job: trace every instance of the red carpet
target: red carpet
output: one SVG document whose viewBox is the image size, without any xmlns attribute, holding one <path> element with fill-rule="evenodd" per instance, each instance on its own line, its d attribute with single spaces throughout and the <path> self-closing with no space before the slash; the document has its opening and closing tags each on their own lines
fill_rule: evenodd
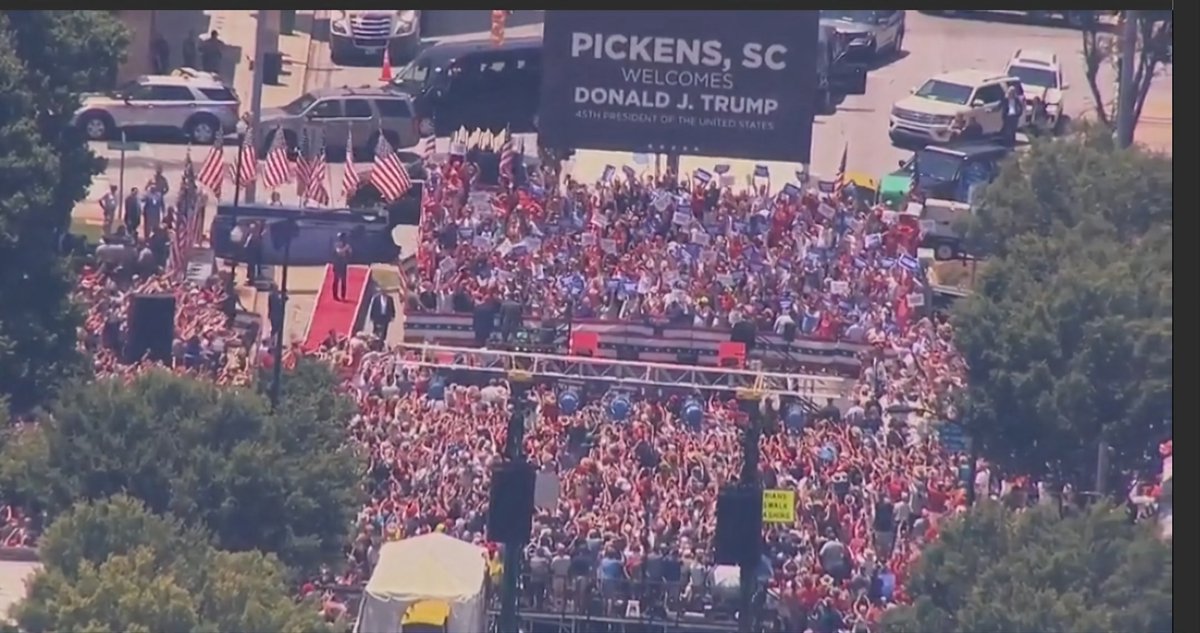
<svg viewBox="0 0 1200 633">
<path fill-rule="evenodd" d="M 331 330 L 342 336 L 347 336 L 353 333 L 357 318 L 365 299 L 365 293 L 370 277 L 369 266 L 350 266 L 348 270 L 346 301 L 335 301 L 333 293 L 333 284 L 334 276 L 332 266 L 327 264 L 322 283 L 313 307 L 304 343 L 304 350 L 311 351 L 319 348 Z"/>
</svg>

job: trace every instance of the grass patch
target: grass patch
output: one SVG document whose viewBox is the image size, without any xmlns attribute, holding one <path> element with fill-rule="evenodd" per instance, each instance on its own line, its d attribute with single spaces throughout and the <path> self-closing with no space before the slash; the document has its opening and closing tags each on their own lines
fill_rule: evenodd
<svg viewBox="0 0 1200 633">
<path fill-rule="evenodd" d="M 90 245 L 94 245 L 99 243 L 103 235 L 103 228 L 102 226 L 77 219 L 73 219 L 69 229 L 71 233 L 84 237 Z"/>
<path fill-rule="evenodd" d="M 954 262 L 941 262 L 934 264 L 935 277 L 940 285 L 956 287 L 967 290 L 973 290 L 973 285 L 983 271 L 985 262 Z"/>
</svg>

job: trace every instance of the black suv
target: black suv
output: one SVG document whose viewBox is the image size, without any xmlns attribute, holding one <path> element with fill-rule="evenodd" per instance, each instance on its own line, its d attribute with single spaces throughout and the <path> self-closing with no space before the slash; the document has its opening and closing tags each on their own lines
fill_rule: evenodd
<svg viewBox="0 0 1200 633">
<path fill-rule="evenodd" d="M 542 73 L 542 38 L 538 36 L 507 38 L 500 47 L 493 45 L 489 39 L 437 43 L 421 51 L 413 61 L 398 71 L 391 85 L 392 89 L 412 95 L 423 134 L 449 135 L 459 128 L 501 130 L 507 127 L 513 132 L 528 132 L 536 130 Z"/>
</svg>

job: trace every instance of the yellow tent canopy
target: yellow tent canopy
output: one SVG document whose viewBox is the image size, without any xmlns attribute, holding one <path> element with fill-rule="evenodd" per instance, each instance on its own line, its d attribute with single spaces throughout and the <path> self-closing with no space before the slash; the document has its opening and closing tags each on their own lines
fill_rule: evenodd
<svg viewBox="0 0 1200 633">
<path fill-rule="evenodd" d="M 414 603 L 408 608 L 403 617 L 402 622 L 403 628 L 412 625 L 421 625 L 443 627 L 450 616 L 450 607 L 446 602 L 437 600 L 427 600 Z"/>
</svg>

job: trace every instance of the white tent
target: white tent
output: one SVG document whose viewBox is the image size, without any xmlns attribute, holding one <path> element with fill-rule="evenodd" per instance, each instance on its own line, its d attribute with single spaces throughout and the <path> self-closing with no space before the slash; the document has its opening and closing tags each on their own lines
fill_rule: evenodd
<svg viewBox="0 0 1200 633">
<path fill-rule="evenodd" d="M 451 608 L 447 633 L 477 633 L 486 629 L 486 608 L 484 590 L 487 574 L 486 549 L 439 533 L 425 535 L 384 544 L 373 574 L 366 587 L 355 633 L 395 633 L 401 630 L 402 619 L 412 604 L 427 600 L 443 601 Z"/>
</svg>

